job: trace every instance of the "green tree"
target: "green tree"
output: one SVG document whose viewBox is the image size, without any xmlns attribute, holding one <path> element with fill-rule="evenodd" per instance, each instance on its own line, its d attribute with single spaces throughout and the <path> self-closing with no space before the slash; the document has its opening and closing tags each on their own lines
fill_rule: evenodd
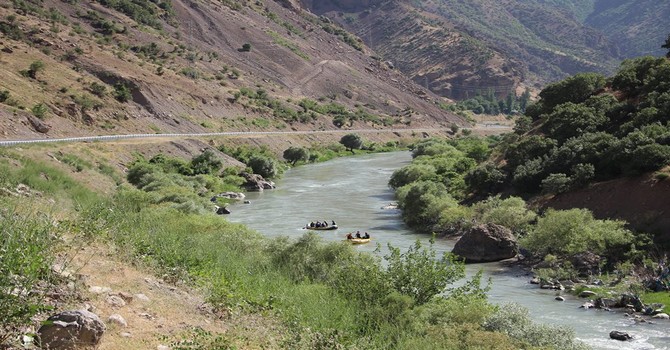
<svg viewBox="0 0 670 350">
<path fill-rule="evenodd" d="M 548 86 L 540 92 L 540 96 L 545 113 L 551 112 L 555 106 L 569 102 L 577 104 L 584 101 L 597 91 L 603 88 L 606 83 L 605 77 L 600 74 L 594 73 L 580 73 L 561 81 Z"/>
<path fill-rule="evenodd" d="M 581 135 L 585 133 L 596 132 L 602 126 L 608 122 L 608 118 L 601 112 L 581 104 L 576 104 L 569 102 L 557 106 L 551 114 L 549 114 L 547 121 L 544 125 L 544 129 L 548 132 L 549 137 L 553 138 L 561 142 L 566 140 L 572 137 Z"/>
<path fill-rule="evenodd" d="M 433 165 L 429 164 L 417 164 L 413 163 L 393 172 L 388 185 L 392 188 L 396 189 L 411 183 L 419 181 L 437 181 L 438 178 L 437 171 Z"/>
<path fill-rule="evenodd" d="M 269 157 L 260 155 L 252 155 L 247 164 L 253 171 L 255 174 L 259 174 L 265 178 L 273 178 L 277 176 L 279 171 L 275 160 Z"/>
<path fill-rule="evenodd" d="M 518 197 L 510 197 L 502 200 L 499 195 L 477 203 L 472 207 L 476 215 L 477 221 L 485 223 L 492 223 L 504 226 L 510 229 L 518 235 L 525 233 L 537 216 L 534 212 L 528 209 L 524 200 Z"/>
<path fill-rule="evenodd" d="M 363 146 L 363 141 L 359 135 L 355 134 L 348 134 L 346 135 L 345 135 L 341 138 L 340 143 L 344 146 L 353 153 L 354 153 L 354 149 L 359 149 Z"/>
<path fill-rule="evenodd" d="M 668 49 L 668 53 L 666 53 L 666 57 L 670 58 L 670 33 L 666 39 L 665 43 L 660 47 L 667 49 Z"/>
<path fill-rule="evenodd" d="M 293 166 L 299 161 L 307 161 L 310 155 L 309 150 L 302 147 L 297 147 L 293 146 L 286 149 L 283 153 L 283 158 L 290 162 Z"/>
<path fill-rule="evenodd" d="M 541 183 L 542 189 L 544 193 L 557 194 L 567 191 L 569 188 L 571 183 L 571 179 L 566 174 L 560 173 L 552 173 L 544 179 Z"/>
<path fill-rule="evenodd" d="M 507 175 L 500 171 L 493 163 L 487 163 L 480 165 L 476 168 L 469 171 L 465 176 L 464 180 L 470 191 L 482 194 L 489 194 L 497 192 L 501 188 L 505 181 Z"/>
</svg>

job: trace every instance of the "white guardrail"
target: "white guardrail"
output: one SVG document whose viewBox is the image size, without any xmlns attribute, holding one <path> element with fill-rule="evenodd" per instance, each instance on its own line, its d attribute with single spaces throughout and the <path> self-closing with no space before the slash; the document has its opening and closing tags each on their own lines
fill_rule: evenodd
<svg viewBox="0 0 670 350">
<path fill-rule="evenodd" d="M 259 131 L 250 132 L 234 131 L 229 132 L 207 133 L 187 133 L 165 134 L 138 134 L 116 135 L 106 135 L 62 138 L 34 139 L 14 140 L 0 140 L 0 146 L 14 146 L 24 144 L 70 142 L 81 142 L 104 141 L 130 139 L 167 138 L 209 137 L 224 136 L 233 136 L 244 135 L 248 136 L 261 135 L 298 135 L 303 134 L 330 133 L 334 134 L 341 133 L 376 133 L 399 132 L 422 132 L 447 130 L 440 128 L 434 128 L 432 129 L 369 129 L 347 130 L 327 130 L 305 131 L 269 131 L 265 132 Z"/>
</svg>

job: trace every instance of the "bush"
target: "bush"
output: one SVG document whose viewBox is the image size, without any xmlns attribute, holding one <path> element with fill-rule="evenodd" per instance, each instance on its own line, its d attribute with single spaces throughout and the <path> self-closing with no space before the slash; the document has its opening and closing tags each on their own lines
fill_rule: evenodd
<svg viewBox="0 0 670 350">
<path fill-rule="evenodd" d="M 213 151 L 209 150 L 205 150 L 205 151 L 191 160 L 191 167 L 194 175 L 203 174 L 216 174 L 220 170 L 223 165 L 221 160 L 217 159 Z"/>
<path fill-rule="evenodd" d="M 547 177 L 541 182 L 541 186 L 544 193 L 558 194 L 567 191 L 570 187 L 571 183 L 571 179 L 566 175 L 562 173 L 556 174 L 551 174 Z"/>
<path fill-rule="evenodd" d="M 89 90 L 95 95 L 102 98 L 106 95 L 106 86 L 102 84 L 96 83 L 98 82 L 94 82 L 89 86 Z"/>
<path fill-rule="evenodd" d="M 131 100 L 132 96 L 130 89 L 125 84 L 121 83 L 117 83 L 115 86 L 114 97 L 120 102 L 125 103 Z"/>
<path fill-rule="evenodd" d="M 10 93 L 8 90 L 2 90 L 4 91 L 0 91 L 0 103 L 3 103 L 9 99 Z"/>
<path fill-rule="evenodd" d="M 54 227 L 49 219 L 45 217 L 41 219 L 21 217 L 12 211 L 0 214 L 0 223 L 0 274 L 0 344 L 10 337 L 15 336 L 24 331 L 24 327 L 33 323 L 30 318 L 46 307 L 42 305 L 43 295 L 39 289 L 38 284 L 42 281 L 48 280 L 51 275 L 51 267 L 54 260 L 54 247 L 57 239 L 53 231 Z"/>
<path fill-rule="evenodd" d="M 37 74 L 38 72 L 43 70 L 45 66 L 43 62 L 39 60 L 38 60 L 31 63 L 28 70 L 27 71 L 27 75 L 33 79 L 37 79 Z"/>
<path fill-rule="evenodd" d="M 505 304 L 485 321 L 484 328 L 490 331 L 500 332 L 520 341 L 526 342 L 533 346 L 565 350 L 585 350 L 590 348 L 585 345 L 575 340 L 574 331 L 570 328 L 558 326 L 550 326 L 533 324 L 529 316 L 528 310 L 517 304 Z"/>
<path fill-rule="evenodd" d="M 40 119 L 44 119 L 45 115 L 49 112 L 49 108 L 43 103 L 38 103 L 33 106 L 31 110 L 33 114 L 36 117 Z"/>
<path fill-rule="evenodd" d="M 508 177 L 491 163 L 487 163 L 480 165 L 476 168 L 471 170 L 465 175 L 464 180 L 470 191 L 483 194 L 489 194 L 494 193 L 500 190 Z"/>
<path fill-rule="evenodd" d="M 456 261 L 454 256 L 445 252 L 440 259 L 436 259 L 436 253 L 432 246 L 433 240 L 428 248 L 423 248 L 419 240 L 404 253 L 401 253 L 399 248 L 395 248 L 389 244 L 390 253 L 384 257 L 388 262 L 387 276 L 394 289 L 400 293 L 412 297 L 417 305 L 424 304 L 437 295 L 445 291 L 446 287 L 465 276 L 464 264 Z"/>
<path fill-rule="evenodd" d="M 518 197 L 511 197 L 504 199 L 497 197 L 491 197 L 486 200 L 476 203 L 472 207 L 475 212 L 479 222 L 488 223 L 492 223 L 504 226 L 510 229 L 518 235 L 526 232 L 531 227 L 531 223 L 536 219 L 537 215 L 532 211 L 528 209 L 524 200 Z"/>
<path fill-rule="evenodd" d="M 624 228 L 625 222 L 612 220 L 596 220 L 588 209 L 574 209 L 559 211 L 550 209 L 538 221 L 536 226 L 524 237 L 520 241 L 521 246 L 542 257 L 548 254 L 560 256 L 572 255 L 588 251 L 601 255 L 607 256 L 614 252 L 620 251 L 622 247 L 629 249 L 634 240 L 633 234 L 628 230 Z"/>
<path fill-rule="evenodd" d="M 265 178 L 273 178 L 277 176 L 279 172 L 277 165 L 275 160 L 269 157 L 258 155 L 253 155 L 249 160 L 247 164 L 253 171 L 256 174 L 258 174 Z"/>
</svg>

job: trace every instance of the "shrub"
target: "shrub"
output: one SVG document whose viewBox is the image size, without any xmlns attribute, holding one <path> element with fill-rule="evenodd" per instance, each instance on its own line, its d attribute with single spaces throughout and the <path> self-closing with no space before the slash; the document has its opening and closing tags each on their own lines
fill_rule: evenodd
<svg viewBox="0 0 670 350">
<path fill-rule="evenodd" d="M 571 180 L 568 176 L 562 173 L 556 174 L 551 174 L 543 180 L 542 179 L 541 185 L 543 192 L 547 193 L 558 194 L 566 191 L 570 188 Z"/>
<path fill-rule="evenodd" d="M 0 91 L 0 103 L 3 103 L 8 100 L 10 96 L 10 92 L 7 90 L 2 90 L 4 91 Z"/>
<path fill-rule="evenodd" d="M 31 110 L 34 116 L 35 115 L 37 118 L 41 119 L 45 119 L 44 118 L 49 111 L 49 108 L 43 103 L 38 103 L 33 106 Z"/>
<path fill-rule="evenodd" d="M 37 73 L 43 70 L 45 66 L 43 62 L 39 60 L 38 60 L 31 63 L 26 73 L 27 76 L 33 79 L 37 79 Z"/>
<path fill-rule="evenodd" d="M 465 175 L 464 180 L 470 191 L 485 194 L 489 194 L 497 192 L 503 185 L 507 176 L 491 163 L 487 163 L 480 165 L 476 168 L 471 170 Z"/>
<path fill-rule="evenodd" d="M 247 52 L 251 51 L 251 44 L 247 43 L 243 44 L 241 49 L 239 50 L 243 52 Z"/>
<path fill-rule="evenodd" d="M 388 261 L 387 276 L 393 288 L 402 294 L 411 296 L 418 305 L 425 304 L 433 297 L 445 291 L 446 287 L 465 276 L 464 264 L 456 261 L 454 256 L 445 252 L 441 258 L 437 259 L 432 239 L 429 248 L 422 248 L 422 245 L 418 239 L 405 253 L 401 253 L 399 248 L 394 247 L 389 244 L 390 253 L 383 258 Z"/>
<path fill-rule="evenodd" d="M 89 90 L 95 95 L 99 97 L 104 97 L 106 93 L 106 89 L 105 85 L 97 83 L 98 82 L 94 82 L 89 86 Z"/>
<path fill-rule="evenodd" d="M 54 247 L 56 239 L 54 228 L 49 218 L 45 217 L 41 219 L 22 217 L 15 213 L 7 212 L 0 217 L 0 256 L 0 344 L 10 337 L 17 335 L 28 325 L 32 323 L 31 317 L 46 307 L 41 304 L 44 295 L 39 290 L 38 284 L 42 281 L 50 279 L 51 266 L 54 260 Z"/>
<path fill-rule="evenodd" d="M 484 324 L 484 328 L 490 331 L 500 332 L 520 341 L 526 342 L 533 346 L 545 348 L 572 350 L 585 350 L 590 348 L 585 345 L 575 340 L 574 331 L 567 327 L 533 324 L 529 316 L 528 310 L 517 304 L 504 304 L 500 309 L 489 317 Z"/>
<path fill-rule="evenodd" d="M 120 102 L 125 103 L 131 100 L 132 96 L 131 92 L 127 85 L 126 85 L 122 83 L 117 83 L 115 86 L 114 97 Z"/>
<path fill-rule="evenodd" d="M 279 172 L 275 160 L 269 157 L 257 155 L 253 155 L 249 160 L 247 165 L 251 168 L 255 174 L 259 174 L 265 178 L 273 178 L 277 176 Z"/>
<path fill-rule="evenodd" d="M 491 197 L 486 200 L 479 202 L 472 206 L 477 216 L 478 221 L 485 223 L 492 223 L 504 226 L 510 229 L 517 234 L 525 233 L 537 216 L 534 212 L 528 209 L 524 200 L 518 197 L 510 197 L 502 200 L 499 195 L 495 197 Z"/>
<path fill-rule="evenodd" d="M 606 256 L 611 253 L 617 251 L 622 247 L 629 247 L 635 238 L 630 231 L 624 228 L 625 222 L 612 220 L 596 220 L 588 209 L 574 209 L 558 211 L 550 209 L 538 220 L 537 224 L 520 242 L 523 247 L 540 256 L 551 254 L 560 256 L 571 255 L 587 251 Z"/>
<path fill-rule="evenodd" d="M 191 162 L 191 169 L 193 170 L 193 174 L 214 174 L 218 172 L 221 168 L 223 164 L 221 160 L 217 159 L 214 153 L 210 150 L 206 150 L 198 156 L 194 157 Z"/>
</svg>

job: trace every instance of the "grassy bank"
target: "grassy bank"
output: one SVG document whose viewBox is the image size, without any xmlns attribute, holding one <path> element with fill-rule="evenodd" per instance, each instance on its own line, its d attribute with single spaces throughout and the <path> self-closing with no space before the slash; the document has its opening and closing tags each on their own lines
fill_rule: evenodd
<svg viewBox="0 0 670 350">
<path fill-rule="evenodd" d="M 241 225 L 229 223 L 223 217 L 186 209 L 175 194 L 184 194 L 194 183 L 209 184 L 214 182 L 189 179 L 199 175 L 170 175 L 158 169 L 163 165 L 153 163 L 155 172 L 148 172 L 138 177 L 144 185 L 142 190 L 123 184 L 110 196 L 98 196 L 65 173 L 62 168 L 4 153 L 1 188 L 13 190 L 22 182 L 41 194 L 27 197 L 1 197 L 5 207 L 17 203 L 17 211 L 2 213 L 2 228 L 12 239 L 3 241 L 4 248 L 24 247 L 23 254 L 3 255 L 3 275 L 11 276 L 20 274 L 33 276 L 25 287 L 12 279 L 0 279 L 3 301 L 18 286 L 29 290 L 40 284 L 51 283 L 50 266 L 69 243 L 90 240 L 111 243 L 122 254 L 121 258 L 152 271 L 170 284 L 194 286 L 207 294 L 209 303 L 224 321 L 230 313 L 245 313 L 256 317 L 277 319 L 282 348 L 299 349 L 519 349 L 545 348 L 580 349 L 569 337 L 537 337 L 538 329 L 529 322 L 527 316 L 510 309 L 497 309 L 488 304 L 483 290 L 476 279 L 456 290 L 448 291 L 449 286 L 463 278 L 463 266 L 447 257 L 436 256 L 431 247 L 417 244 L 406 252 L 392 249 L 388 256 L 382 258 L 356 252 L 348 245 L 340 243 L 322 243 L 317 235 L 308 234 L 295 241 L 284 238 L 269 240 Z M 40 295 L 30 294 L 30 300 L 19 300 L 11 305 L 1 304 L 0 314 L 10 314 L 12 305 L 25 306 L 22 316 L 4 322 L 3 339 L 12 342 L 32 321 L 29 317 L 46 304 Z M 222 334 L 199 333 L 193 337 L 194 346 L 200 349 L 229 349 L 253 346 L 255 339 L 243 339 L 233 332 Z M 87 177 L 106 176 L 99 167 L 88 169 Z M 512 324 L 505 322 L 508 314 L 525 321 Z M 53 213 L 44 218 L 42 212 Z"/>
</svg>

